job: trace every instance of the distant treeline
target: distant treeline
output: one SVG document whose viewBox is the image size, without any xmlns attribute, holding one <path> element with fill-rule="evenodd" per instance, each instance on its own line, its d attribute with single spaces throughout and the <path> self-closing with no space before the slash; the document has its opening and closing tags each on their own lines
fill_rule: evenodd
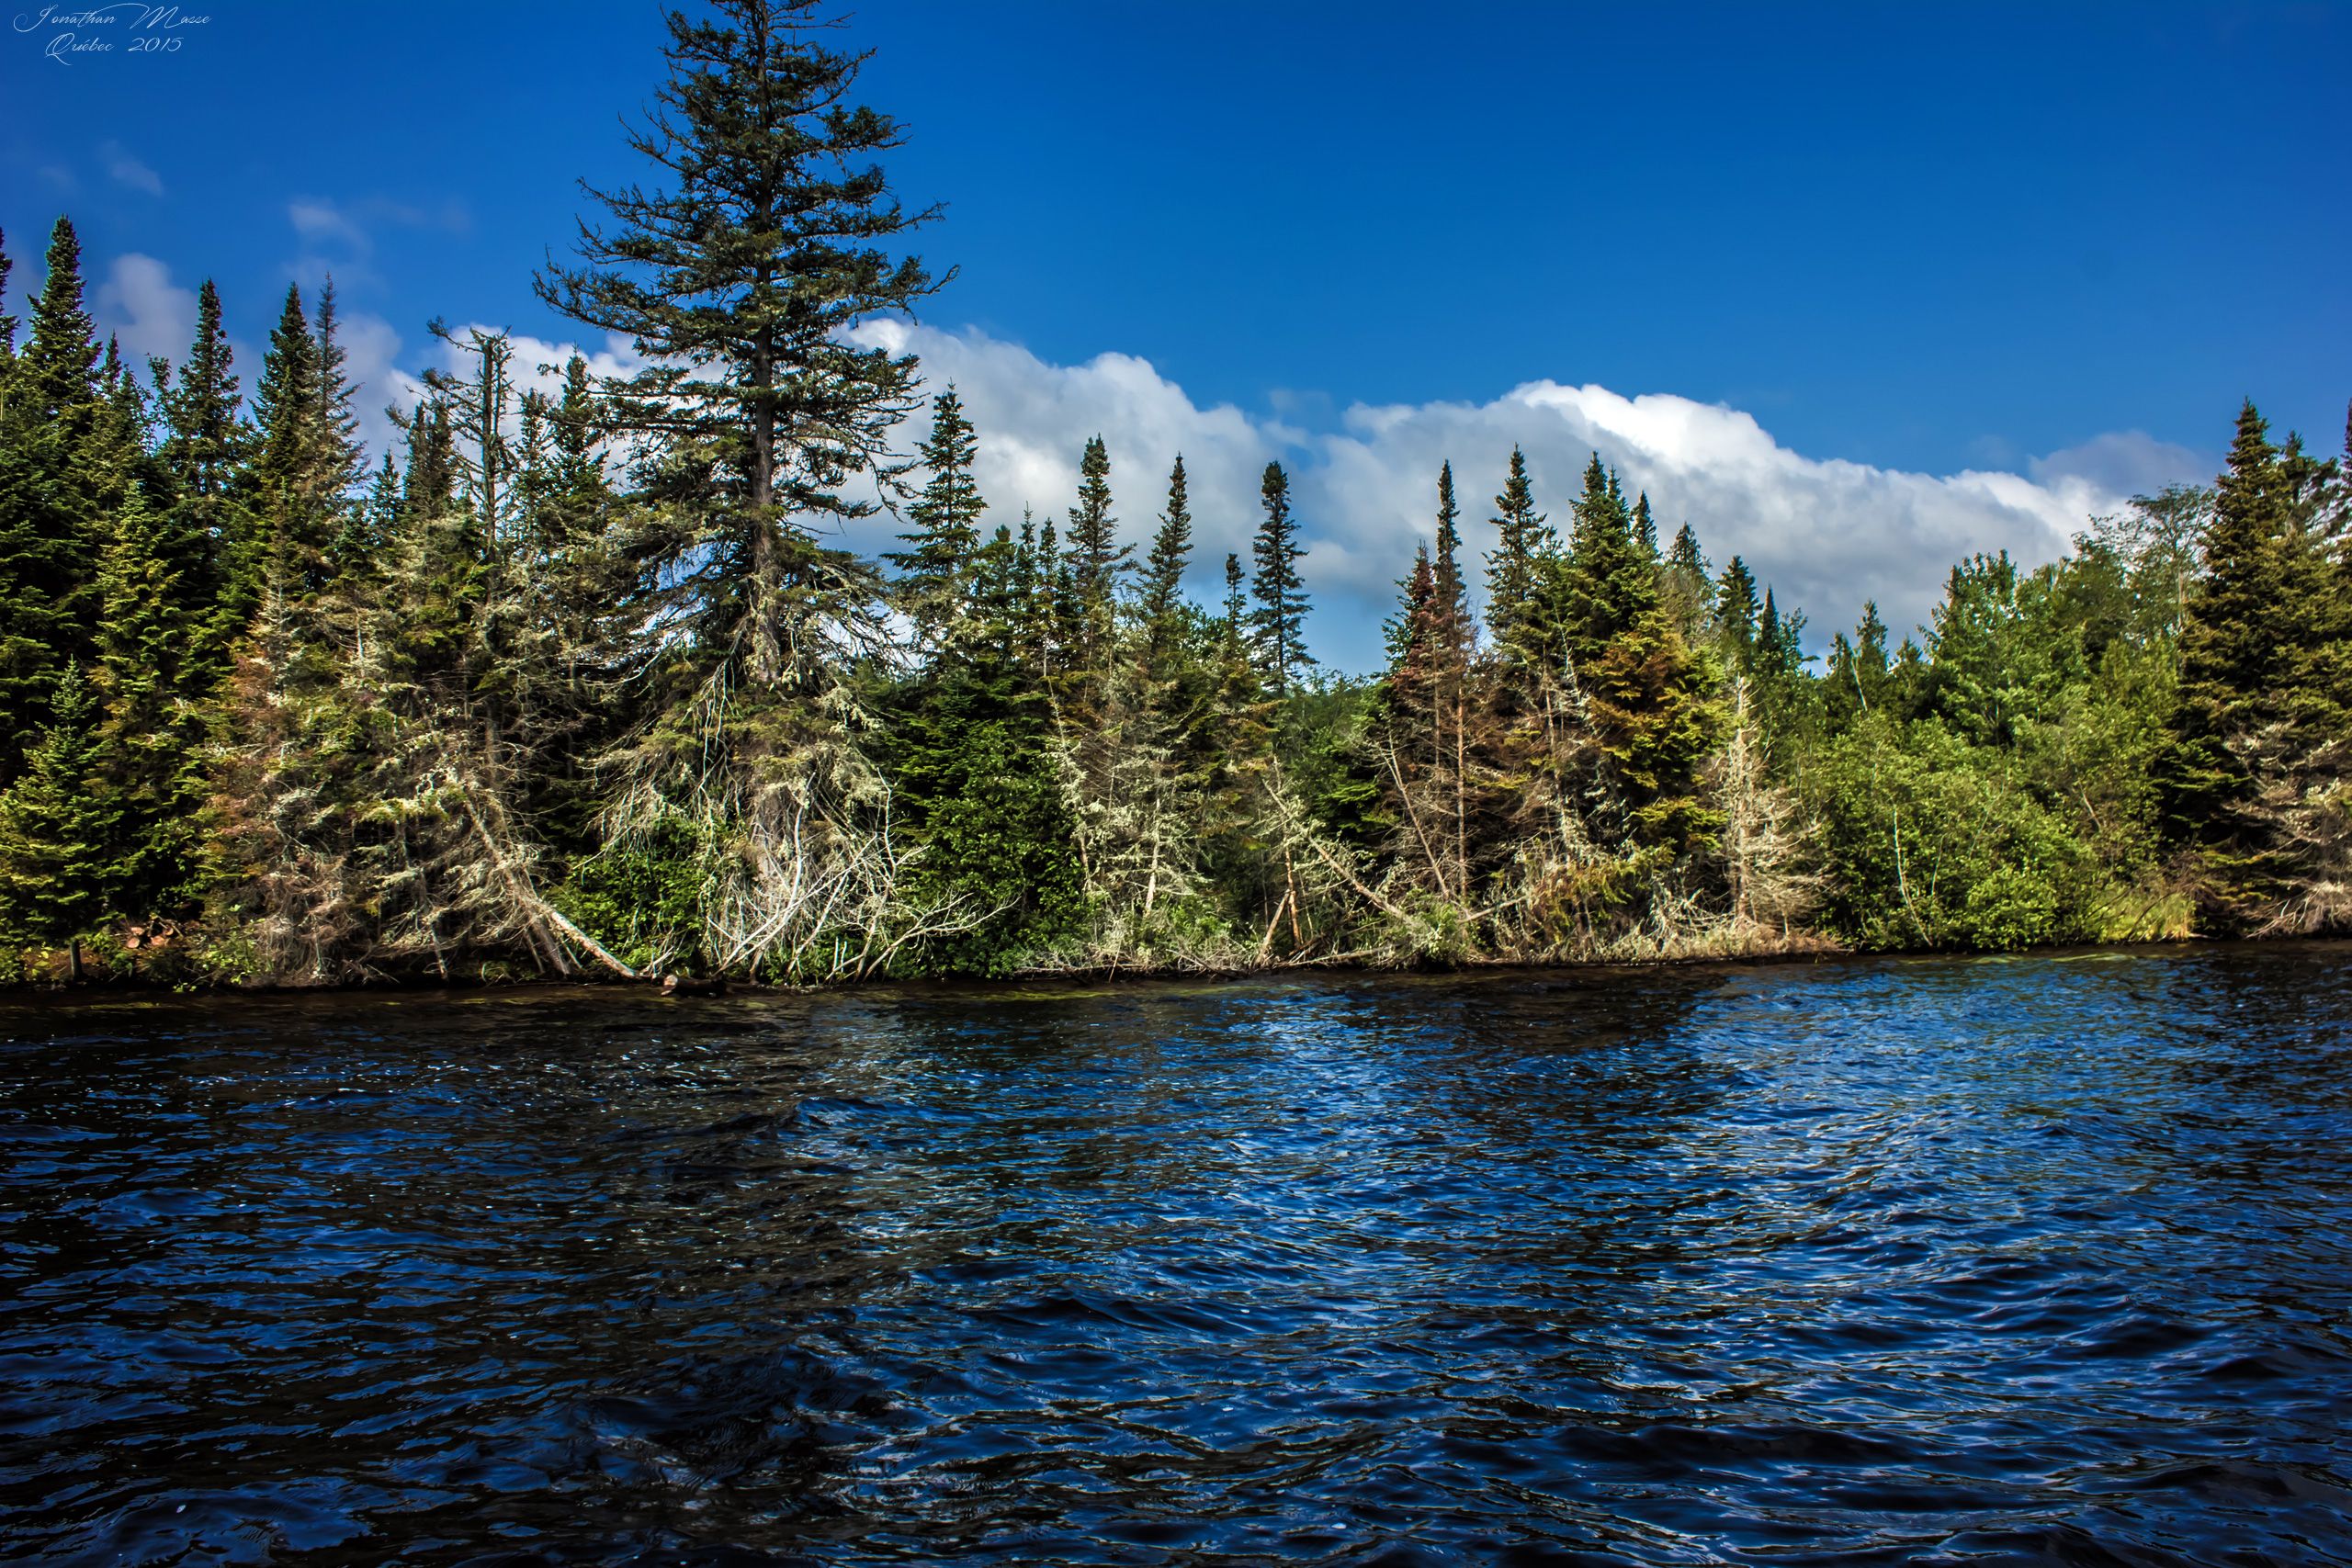
<svg viewBox="0 0 2352 1568">
<path fill-rule="evenodd" d="M 1872 609 L 1822 658 L 1738 558 L 1717 569 L 1688 525 L 1661 544 L 1652 505 L 1594 459 L 1577 495 L 1539 499 L 1516 452 L 1469 540 L 1450 465 L 1432 477 L 1433 544 L 1408 563 L 1376 677 L 1317 672 L 1286 475 L 1270 464 L 1250 559 L 1227 557 L 1220 604 L 1188 600 L 1193 525 L 1182 463 L 1150 487 L 1148 527 L 1124 527 L 1100 439 L 1066 515 L 993 525 L 974 478 L 976 434 L 952 388 L 929 401 L 929 435 L 901 458 L 919 384 L 913 359 L 845 343 L 844 326 L 915 304 L 941 281 L 890 246 L 933 215 L 899 205 L 876 163 L 898 127 L 845 97 L 860 59 L 828 49 L 807 4 L 729 0 L 708 22 L 673 17 L 660 112 L 636 138 L 656 183 L 597 196 L 606 218 L 537 291 L 574 321 L 633 339 L 655 368 L 601 379 L 572 358 L 555 395 L 519 388 L 507 340 L 469 331 L 372 469 L 358 442 L 332 292 L 288 295 L 246 404 L 209 282 L 186 360 L 130 367 L 93 330 L 72 224 L 58 220 L 29 321 L 0 328 L 0 979 L 130 975 L 183 983 L 317 983 L 679 971 L 800 983 L 873 976 L 1638 958 L 1827 948 L 2000 948 L 2076 941 L 2352 930 L 2352 463 L 2317 458 L 2244 408 L 2223 475 L 2093 521 L 2068 559 L 2029 570 L 2001 555 L 1961 562 L 1921 638 L 1895 638 Z M 887 503 L 904 546 L 875 563 L 827 543 Z"/>
</svg>

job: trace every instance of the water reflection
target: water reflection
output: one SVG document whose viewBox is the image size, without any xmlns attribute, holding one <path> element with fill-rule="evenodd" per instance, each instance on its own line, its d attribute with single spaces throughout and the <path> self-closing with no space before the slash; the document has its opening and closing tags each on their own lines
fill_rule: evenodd
<svg viewBox="0 0 2352 1568">
<path fill-rule="evenodd" d="M 2333 1561 L 2352 1555 L 2346 1531 L 2352 996 L 2338 946 L 1951 962 L 968 992 L 937 989 L 678 1004 L 581 992 L 11 1008 L 0 1019 L 0 1556 L 42 1562 L 1191 1562 Z"/>
</svg>

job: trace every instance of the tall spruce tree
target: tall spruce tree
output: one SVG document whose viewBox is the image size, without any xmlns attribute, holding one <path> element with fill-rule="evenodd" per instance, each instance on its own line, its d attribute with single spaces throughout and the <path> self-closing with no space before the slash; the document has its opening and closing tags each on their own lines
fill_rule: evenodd
<svg viewBox="0 0 2352 1568">
<path fill-rule="evenodd" d="M 197 332 L 174 383 L 157 383 L 164 432 L 157 455 L 169 482 L 168 565 L 177 573 L 180 595 L 192 611 L 188 693 L 210 689 L 226 673 L 229 637 L 243 627 L 222 628 L 219 615 L 232 551 L 251 530 L 237 493 L 239 471 L 250 457 L 251 432 L 240 417 L 241 394 L 233 369 L 233 352 L 223 329 L 220 297 L 210 278 L 199 288 Z"/>
<path fill-rule="evenodd" d="M 669 77 L 630 144 L 671 181 L 670 189 L 583 187 L 613 218 L 610 229 L 582 222 L 579 267 L 550 266 L 536 282 L 541 299 L 571 319 L 627 336 L 655 366 L 608 389 L 615 422 L 658 440 L 667 459 L 655 497 L 673 502 L 681 522 L 648 569 L 663 589 L 672 632 L 692 630 L 707 652 L 736 662 L 754 687 L 809 682 L 843 619 L 864 614 L 865 580 L 840 553 L 820 547 L 817 532 L 875 510 L 849 488 L 859 476 L 896 477 L 890 437 L 916 400 L 913 356 L 850 341 L 843 330 L 874 315 L 909 310 L 945 280 L 888 249 L 937 212 L 905 209 L 875 158 L 902 143 L 897 121 L 850 98 L 866 55 L 828 48 L 820 0 L 717 0 L 711 21 L 667 12 Z"/>
<path fill-rule="evenodd" d="M 1077 668 L 1089 673 L 1099 672 L 1110 650 L 1119 576 L 1127 569 L 1131 547 L 1117 544 L 1115 520 L 1111 513 L 1110 463 L 1105 444 L 1098 434 L 1088 441 L 1081 456 L 1079 502 L 1069 513 L 1068 563 L 1078 613 Z"/>
<path fill-rule="evenodd" d="M 2179 636 L 2180 669 L 2164 780 L 2166 814 L 2175 840 L 2189 848 L 2198 864 L 2201 922 L 2213 931 L 2242 931 L 2278 920 L 2301 876 L 2286 817 L 2310 810 L 2294 803 L 2316 786 L 2313 771 L 2341 772 L 2331 748 L 2352 730 L 2352 600 L 2323 513 L 2331 471 L 2301 457 L 2299 442 L 2278 448 L 2268 440 L 2267 424 L 2250 400 L 2242 408 L 2226 469 L 2218 481 L 2203 544 L 2204 570 L 2188 595 Z"/>
<path fill-rule="evenodd" d="M 1588 464 L 1582 495 L 1574 504 L 1575 524 L 1569 551 L 1559 578 L 1557 593 L 1566 649 L 1573 665 L 1579 670 L 1597 661 L 1614 640 L 1626 634 L 1657 602 L 1657 557 L 1635 531 L 1635 517 L 1625 502 L 1616 475 L 1603 468 L 1596 452 Z"/>
<path fill-rule="evenodd" d="M 987 506 L 973 473 L 978 443 L 952 383 L 934 399 L 932 432 L 918 455 L 930 478 L 908 512 L 913 527 L 899 536 L 910 547 L 885 557 L 899 572 L 893 592 L 911 628 L 913 648 L 919 658 L 934 652 L 964 612 L 980 543 L 979 521 Z"/>
<path fill-rule="evenodd" d="M 1253 558 L 1251 634 L 1259 668 L 1277 697 L 1289 694 L 1300 671 L 1317 662 L 1304 649 L 1303 626 L 1308 601 L 1295 563 L 1306 551 L 1297 541 L 1297 527 L 1290 504 L 1288 477 L 1278 462 L 1269 462 L 1261 476 L 1261 502 L 1265 515 L 1252 541 Z"/>
<path fill-rule="evenodd" d="M 334 527 L 319 484 L 319 435 L 322 423 L 319 349 L 297 285 L 289 288 L 266 354 L 254 398 L 257 450 L 249 470 L 251 530 L 235 555 L 223 606 L 225 616 L 240 632 L 252 620 L 263 593 L 273 589 L 300 604 L 323 584 L 328 573 L 326 552 Z"/>
<path fill-rule="evenodd" d="M 1192 527 L 1186 475 L 1181 453 L 1171 466 L 1166 503 L 1146 563 L 1139 613 L 1146 637 L 1148 665 L 1154 679 L 1165 678 L 1167 662 L 1181 640 L 1183 626 L 1182 581 L 1189 562 Z"/>
<path fill-rule="evenodd" d="M 107 909 L 114 823 L 108 794 L 99 780 L 100 742 L 96 703 L 77 664 L 65 665 L 20 775 L 0 797 L 0 933 L 16 942 L 67 950 L 72 976 L 81 976 L 80 940 L 93 932 Z"/>
<path fill-rule="evenodd" d="M 127 918 L 176 917 L 191 912 L 198 897 L 198 813 L 207 789 L 203 769 L 204 712 L 186 698 L 185 665 L 202 611 L 182 591 L 177 529 L 134 491 L 113 518 L 100 568 L 101 618 L 96 695 L 100 705 L 97 749 L 92 787 L 102 794 L 106 824 L 105 897 L 113 912 Z"/>
<path fill-rule="evenodd" d="M 9 721 L 0 740 L 0 787 L 15 779 L 64 671 L 85 664 L 93 651 L 96 564 L 107 513 L 119 499 L 123 477 L 107 445 L 115 425 L 97 379 L 101 353 L 85 302 L 78 241 L 71 222 L 61 217 L 52 231 L 43 287 L 32 304 L 27 341 L 11 367 L 5 405 L 0 407 L 0 710 Z"/>
<path fill-rule="evenodd" d="M 1536 512 L 1523 451 L 1514 445 L 1504 488 L 1495 500 L 1498 543 L 1487 558 L 1487 627 L 1491 639 L 1507 664 L 1523 666 L 1543 661 L 1534 633 L 1540 619 L 1537 604 L 1550 558 L 1558 545 L 1544 515 Z"/>
</svg>

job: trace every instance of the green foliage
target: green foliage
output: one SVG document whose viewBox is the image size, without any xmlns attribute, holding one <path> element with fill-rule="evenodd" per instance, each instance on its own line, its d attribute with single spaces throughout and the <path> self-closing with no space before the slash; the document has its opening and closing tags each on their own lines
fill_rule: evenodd
<svg viewBox="0 0 2352 1568">
<path fill-rule="evenodd" d="M 1949 947 L 2007 949 L 2098 936 L 2097 868 L 2087 849 L 2058 817 L 2037 802 L 1996 752 L 1972 746 L 1935 718 L 1908 725 L 1875 712 L 1829 745 L 1808 774 L 1808 805 L 1817 817 L 1832 890 L 1822 914 L 1830 931 L 1860 947 L 1905 949 Z"/>
<path fill-rule="evenodd" d="M 1317 662 L 1304 647 L 1304 622 L 1308 601 L 1295 563 L 1306 551 L 1298 541 L 1296 522 L 1290 505 L 1288 477 L 1279 463 L 1270 462 L 1262 474 L 1261 496 L 1264 515 L 1251 545 L 1256 570 L 1251 579 L 1252 609 L 1250 626 L 1259 669 L 1277 695 L 1287 691 L 1300 671 Z"/>
<path fill-rule="evenodd" d="M 100 778 L 101 750 L 96 702 L 77 666 L 68 666 L 48 707 L 51 716 L 28 754 L 22 774 L 0 799 L 0 933 L 16 942 L 58 947 L 91 935 L 107 913 L 119 863 L 112 852 L 118 817 Z"/>
<path fill-rule="evenodd" d="M 718 850 L 704 829 L 685 818 L 667 817 L 625 844 L 611 845 L 576 863 L 567 880 L 550 891 L 549 901 L 634 968 L 658 974 L 673 967 L 700 968 L 705 899 Z"/>
<path fill-rule="evenodd" d="M 5 399 L 0 399 L 0 708 L 11 720 L 0 740 L 0 788 L 16 779 L 66 669 L 87 661 L 93 650 L 96 562 L 107 514 L 119 500 L 129 454 L 112 448 L 97 374 L 101 352 L 85 303 L 78 241 L 71 222 L 61 217 L 51 234 L 43 288 L 33 303 L 28 340 L 9 365 Z"/>
<path fill-rule="evenodd" d="M 608 217 L 537 283 L 548 304 L 634 344 L 650 369 L 600 379 L 575 355 L 554 390 L 525 389 L 503 333 L 433 328 L 454 354 L 367 471 L 332 289 L 288 292 L 245 412 L 210 283 L 185 363 L 142 385 L 92 327 L 72 224 L 59 220 L 26 335 L 0 325 L 0 980 L 53 974 L 101 931 L 119 937 L 107 971 L 270 984 L 683 967 L 793 984 L 871 976 L 1713 954 L 1837 941 L 1866 948 L 1997 948 L 2203 931 L 2352 929 L 2352 476 L 2245 412 L 2219 483 L 2139 498 L 2046 566 L 1978 554 L 1954 565 L 1922 637 L 1899 636 L 1876 608 L 1810 653 L 1804 616 L 1736 555 L 1722 568 L 1593 454 L 1560 537 L 1516 448 L 1495 500 L 1484 633 L 1474 619 L 1453 464 L 1441 463 L 1431 541 L 1407 563 L 1383 670 L 1360 679 L 1316 668 L 1289 475 L 1267 464 L 1250 558 L 1227 555 L 1221 606 L 1186 600 L 1195 523 L 1179 457 L 1143 563 L 1114 512 L 1109 444 L 1086 443 L 1074 496 L 1017 526 L 991 517 L 975 479 L 984 437 L 952 386 L 908 457 L 918 367 L 857 325 L 911 307 L 944 281 L 896 248 L 933 212 L 903 208 L 876 163 L 899 129 L 853 99 L 863 56 L 835 51 L 816 0 L 717 0 L 704 17 L 669 17 L 669 77 L 632 145 L 656 166 L 652 184 L 594 193 Z M 883 570 L 836 545 L 836 526 L 905 502 L 906 529 Z"/>
<path fill-rule="evenodd" d="M 1059 782 L 1041 747 L 1014 722 L 993 720 L 975 724 L 962 731 L 956 767 L 930 809 L 926 851 L 916 879 L 917 897 L 952 902 L 978 923 L 930 944 L 926 967 L 955 976 L 999 976 L 1036 962 L 1081 933 L 1087 911 L 1082 878 L 1071 851 L 1074 830 Z"/>
</svg>

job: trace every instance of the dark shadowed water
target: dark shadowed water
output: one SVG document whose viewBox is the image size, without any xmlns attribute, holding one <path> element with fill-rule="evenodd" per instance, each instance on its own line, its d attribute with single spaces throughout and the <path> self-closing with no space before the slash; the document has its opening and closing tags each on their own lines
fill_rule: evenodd
<svg viewBox="0 0 2352 1568">
<path fill-rule="evenodd" d="M 2352 1562 L 2352 946 L 1017 992 L 910 991 L 676 1003 L 599 991 L 0 1007 L 0 1558 L 39 1562 L 1374 1563 Z"/>
</svg>

